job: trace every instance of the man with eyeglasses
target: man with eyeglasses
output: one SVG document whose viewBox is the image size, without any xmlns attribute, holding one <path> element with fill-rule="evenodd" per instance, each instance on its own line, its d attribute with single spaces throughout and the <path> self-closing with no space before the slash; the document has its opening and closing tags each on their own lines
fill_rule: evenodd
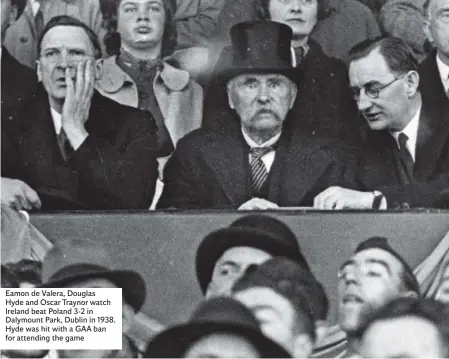
<svg viewBox="0 0 449 359">
<path fill-rule="evenodd" d="M 38 46 L 37 75 L 42 84 L 33 100 L 21 109 L 15 118 L 2 123 L 2 176 L 10 179 L 10 190 L 15 193 L 15 201 L 9 204 L 16 209 L 30 210 L 38 208 L 56 210 L 83 209 L 120 209 L 149 208 L 154 192 L 158 172 L 156 158 L 157 142 L 155 122 L 149 113 L 119 104 L 102 96 L 94 91 L 95 80 L 101 75 L 102 65 L 100 48 L 96 35 L 83 22 L 67 16 L 58 16 L 50 20 L 44 28 Z"/>
<path fill-rule="evenodd" d="M 367 322 L 371 316 L 393 300 L 402 297 L 419 297 L 419 285 L 410 267 L 400 254 L 395 251 L 384 237 L 372 237 L 359 244 L 351 258 L 343 263 L 338 273 L 338 323 L 347 336 L 347 356 L 358 355 L 362 334 Z"/>
<path fill-rule="evenodd" d="M 321 209 L 341 209 L 345 208 L 360 209 L 406 209 L 414 207 L 434 208 L 438 206 L 440 193 L 449 186 L 449 116 L 442 116 L 435 111 L 430 102 L 423 101 L 419 86 L 420 78 L 417 64 L 408 45 L 398 38 L 385 37 L 368 40 L 355 46 L 350 53 L 349 75 L 351 88 L 359 110 L 367 122 L 369 129 L 365 146 L 361 152 L 357 172 L 358 181 L 364 191 L 355 191 L 340 187 L 331 187 L 319 194 L 315 199 L 314 206 Z"/>
</svg>

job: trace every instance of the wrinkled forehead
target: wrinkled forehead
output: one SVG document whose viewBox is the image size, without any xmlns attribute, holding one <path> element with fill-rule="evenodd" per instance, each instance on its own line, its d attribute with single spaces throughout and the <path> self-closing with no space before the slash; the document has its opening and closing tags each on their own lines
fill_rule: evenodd
<svg viewBox="0 0 449 359">
<path fill-rule="evenodd" d="M 233 247 L 226 250 L 217 261 L 217 264 L 229 263 L 242 264 L 260 264 L 273 257 L 269 253 L 263 250 L 257 248 L 245 246 L 239 246 L 237 247 Z"/>
<path fill-rule="evenodd" d="M 367 83 L 374 82 L 381 82 L 387 79 L 389 75 L 393 74 L 388 65 L 384 57 L 380 52 L 379 49 L 374 49 L 367 55 L 359 59 L 354 60 L 350 62 L 349 69 L 349 77 L 351 86 L 356 86 L 361 87 Z"/>
<path fill-rule="evenodd" d="M 402 263 L 395 256 L 388 252 L 384 250 L 377 248 L 371 248 L 359 252 L 354 255 L 346 262 L 341 266 L 343 267 L 353 265 L 363 265 L 376 264 L 385 266 L 387 269 L 387 266 L 392 273 L 402 273 L 403 269 Z"/>
<path fill-rule="evenodd" d="M 92 55 L 94 50 L 93 45 L 88 35 L 84 29 L 80 27 L 74 26 L 55 26 L 48 31 L 44 36 L 41 43 L 41 51 L 50 48 L 56 48 L 60 49 L 64 48 L 68 49 L 72 48 L 81 49 L 92 52 Z"/>
<path fill-rule="evenodd" d="M 263 82 L 276 80 L 277 81 L 281 81 L 286 83 L 290 83 L 291 81 L 289 78 L 284 75 L 277 73 L 245 73 L 236 76 L 229 80 L 230 83 L 237 83 L 235 84 L 243 83 L 247 81 L 258 81 Z"/>
</svg>

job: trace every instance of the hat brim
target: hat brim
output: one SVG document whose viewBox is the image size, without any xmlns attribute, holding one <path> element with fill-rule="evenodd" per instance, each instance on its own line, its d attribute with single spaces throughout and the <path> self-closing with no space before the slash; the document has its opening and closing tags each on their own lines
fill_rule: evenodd
<svg viewBox="0 0 449 359">
<path fill-rule="evenodd" d="M 261 357 L 270 358 L 288 358 L 292 356 L 279 345 L 265 336 L 260 332 L 252 328 L 229 323 L 204 322 L 202 323 L 189 323 L 171 328 L 158 334 L 148 345 L 144 356 L 146 358 L 171 358 L 181 358 L 192 343 L 207 335 L 215 333 L 230 333 L 242 336 L 250 342 L 256 349 L 259 353 Z"/>
<path fill-rule="evenodd" d="M 213 232 L 207 235 L 197 250 L 196 259 L 196 270 L 197 278 L 203 293 L 205 293 L 208 285 L 210 282 L 215 265 L 217 261 L 223 254 L 227 250 L 235 247 L 246 246 L 262 250 L 273 256 L 280 256 L 288 258 L 298 262 L 302 262 L 306 263 L 301 253 L 291 245 L 280 242 L 279 238 L 272 235 L 266 232 L 253 227 L 228 227 Z"/>
<path fill-rule="evenodd" d="M 296 84 L 298 84 L 302 77 L 301 69 L 292 67 L 286 68 L 247 68 L 231 67 L 233 68 L 224 69 L 218 74 L 218 78 L 220 82 L 227 82 L 233 78 L 240 75 L 245 74 L 278 74 L 283 75 L 290 79 Z"/>
<path fill-rule="evenodd" d="M 110 280 L 120 288 L 122 288 L 122 293 L 127 303 L 133 307 L 136 312 L 140 311 L 146 296 L 146 288 L 145 283 L 141 275 L 134 271 L 126 270 L 113 270 L 109 271 L 104 271 L 70 275 L 60 279 L 41 284 L 38 288 L 62 288 L 73 282 L 93 278 L 102 278 Z"/>
</svg>

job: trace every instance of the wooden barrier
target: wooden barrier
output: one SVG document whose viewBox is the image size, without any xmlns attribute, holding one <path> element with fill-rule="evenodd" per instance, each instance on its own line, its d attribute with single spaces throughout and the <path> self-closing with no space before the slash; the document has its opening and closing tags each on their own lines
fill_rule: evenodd
<svg viewBox="0 0 449 359">
<path fill-rule="evenodd" d="M 31 216 L 31 222 L 53 242 L 70 238 L 90 238 L 107 243 L 109 248 L 121 267 L 135 269 L 145 277 L 147 286 L 147 296 L 143 311 L 149 316 L 164 324 L 172 324 L 184 319 L 188 316 L 201 298 L 194 270 L 194 261 L 196 249 L 203 237 L 211 231 L 228 225 L 243 214 L 218 212 L 206 213 L 134 212 L 136 213 L 91 213 L 37 214 Z M 429 255 L 439 241 L 449 230 L 449 212 L 386 212 L 382 213 L 348 212 L 337 213 L 307 212 L 294 213 L 279 212 L 270 214 L 286 222 L 297 235 L 300 245 L 313 270 L 324 285 L 331 302 L 330 323 L 335 322 L 336 274 L 341 263 L 350 256 L 358 243 L 371 236 L 377 235 L 386 236 L 397 250 L 408 260 L 413 268 Z"/>
</svg>

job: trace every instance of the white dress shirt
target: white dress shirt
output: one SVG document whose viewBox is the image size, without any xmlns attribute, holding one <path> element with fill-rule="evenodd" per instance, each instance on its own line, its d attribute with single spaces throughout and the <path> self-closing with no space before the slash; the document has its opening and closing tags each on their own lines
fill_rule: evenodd
<svg viewBox="0 0 449 359">
<path fill-rule="evenodd" d="M 437 53 L 436 60 L 437 66 L 440 76 L 442 83 L 446 93 L 448 92 L 449 88 L 449 66 L 443 63 L 439 57 L 439 56 Z"/>
<path fill-rule="evenodd" d="M 258 144 L 248 136 L 242 128 L 242 133 L 244 138 L 246 142 L 249 146 L 250 148 L 261 147 L 268 147 L 272 146 L 279 140 L 281 133 L 278 134 L 267 141 L 260 145 Z M 267 172 L 270 172 L 273 163 L 275 158 L 275 151 L 273 151 L 268 153 L 261 157 L 261 159 L 263 162 L 266 168 Z M 249 160 L 251 163 L 251 154 L 249 154 Z"/>
<path fill-rule="evenodd" d="M 59 135 L 61 131 L 62 125 L 62 116 L 57 111 L 50 107 L 51 117 L 52 115 L 53 122 L 55 129 L 56 134 Z"/>
<path fill-rule="evenodd" d="M 407 149 L 409 152 L 414 162 L 416 157 L 416 147 L 418 134 L 420 114 L 421 114 L 421 105 L 418 110 L 412 119 L 406 127 L 402 131 L 396 132 L 390 132 L 395 139 L 399 149 L 400 147 L 398 138 L 401 133 L 404 133 L 408 138 L 406 145 Z"/>
<path fill-rule="evenodd" d="M 33 16 L 37 16 L 36 15 L 40 8 L 41 4 L 40 4 L 39 0 L 29 0 L 33 14 Z"/>
</svg>

